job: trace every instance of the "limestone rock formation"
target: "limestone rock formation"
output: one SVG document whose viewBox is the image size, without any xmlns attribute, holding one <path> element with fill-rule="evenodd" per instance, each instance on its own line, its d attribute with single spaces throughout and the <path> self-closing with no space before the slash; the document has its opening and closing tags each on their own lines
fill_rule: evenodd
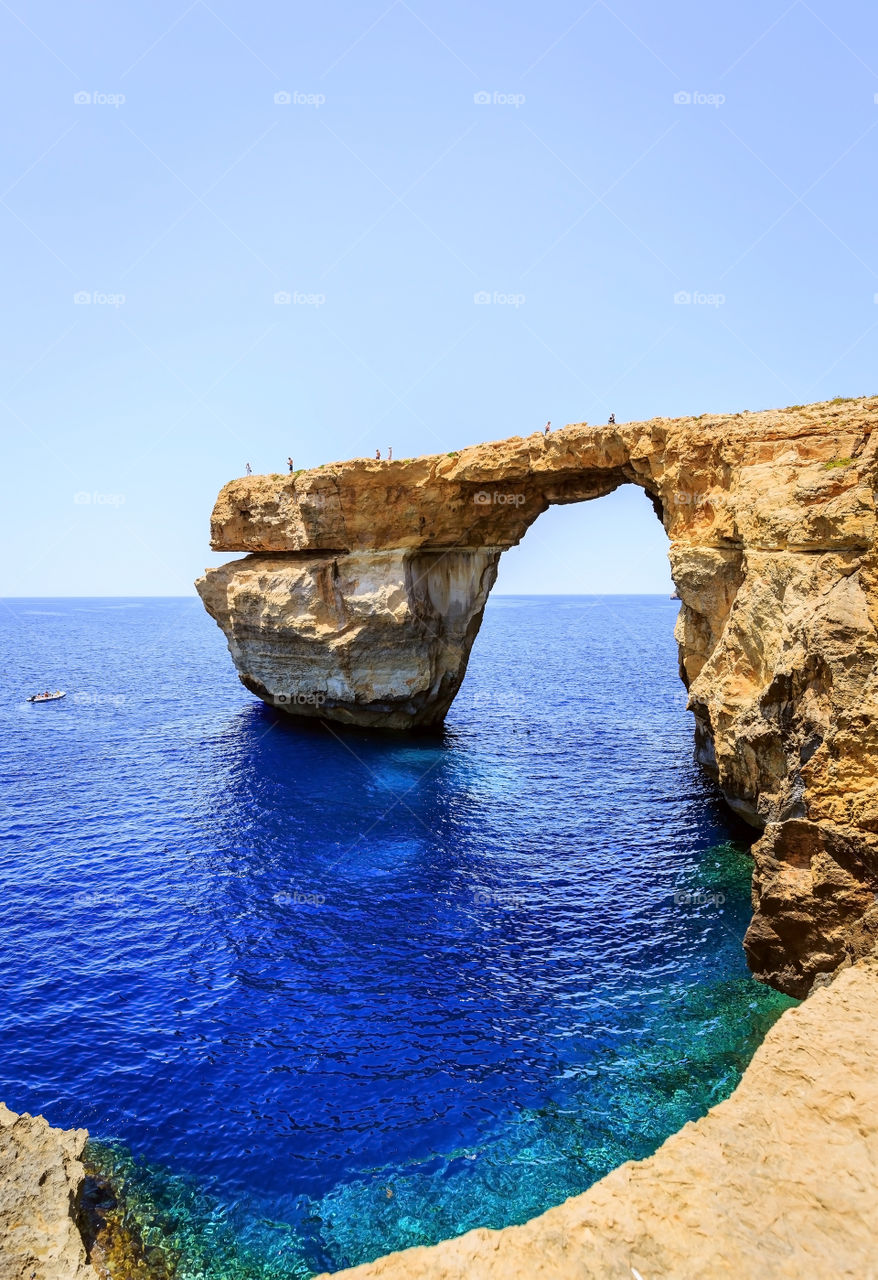
<svg viewBox="0 0 878 1280">
<path fill-rule="evenodd" d="M 81 1160 L 88 1134 L 84 1129 L 62 1130 L 51 1127 L 42 1116 L 17 1115 L 0 1102 L 0 1280 L 96 1280 L 96 1273 L 89 1262 L 77 1222 L 80 1192 L 86 1175 Z"/>
<path fill-rule="evenodd" d="M 857 1280 L 874 1275 L 875 1160 L 878 1153 L 878 961 L 872 956 L 843 973 L 800 1006 L 786 1011 L 768 1034 L 731 1097 L 668 1139 L 651 1158 L 622 1165 L 582 1194 L 524 1224 L 497 1231 L 479 1229 L 431 1248 L 413 1248 L 334 1275 L 334 1280 L 633 1280 L 703 1280 L 707 1277 L 734 1277 L 738 1280 Z"/>
<path fill-rule="evenodd" d="M 667 532 L 672 573 L 681 602 L 677 631 L 681 669 L 695 721 L 697 757 L 716 779 L 732 806 L 763 833 L 755 846 L 754 919 L 744 944 L 756 975 L 797 996 L 807 993 L 815 977 L 865 954 L 878 940 L 878 736 L 875 722 L 878 601 L 875 493 L 878 397 L 722 417 L 664 419 L 602 427 L 572 425 L 555 432 L 475 446 L 456 453 L 389 463 L 358 459 L 291 476 L 255 476 L 233 481 L 219 495 L 212 518 L 212 547 L 251 555 L 205 573 L 196 586 L 225 633 L 242 682 L 265 701 L 301 715 L 392 728 L 439 724 L 460 685 L 501 551 L 515 544 L 548 505 L 592 499 L 630 482 L 644 488 Z"/>
<path fill-rule="evenodd" d="M 208 572 L 198 585 L 205 605 L 227 635 L 232 655 L 245 687 L 270 704 L 300 715 L 319 715 L 345 723 L 399 729 L 440 723 L 461 683 L 489 591 L 496 577 L 499 551 L 487 549 L 438 551 L 391 550 L 300 556 L 288 553 L 258 554 Z"/>
</svg>

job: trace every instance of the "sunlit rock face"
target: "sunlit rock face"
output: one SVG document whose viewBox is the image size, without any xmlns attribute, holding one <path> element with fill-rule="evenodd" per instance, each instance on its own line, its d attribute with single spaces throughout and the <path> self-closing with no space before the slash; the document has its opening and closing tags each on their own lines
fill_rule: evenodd
<svg viewBox="0 0 878 1280">
<path fill-rule="evenodd" d="M 14 1113 L 0 1102 L 0 1277 L 7 1280 L 95 1280 L 97 1273 L 89 1263 L 77 1217 L 86 1172 L 81 1160 L 88 1135 L 84 1129 L 61 1130 L 51 1127 L 43 1117 Z"/>
<path fill-rule="evenodd" d="M 208 572 L 198 585 L 205 606 L 225 632 L 240 678 L 247 688 L 269 704 L 294 714 L 371 727 L 402 729 L 440 725 L 460 685 L 488 595 L 496 577 L 499 549 L 429 551 L 387 550 L 299 556 L 285 554 L 255 555 Z"/>
<path fill-rule="evenodd" d="M 681 671 L 695 718 L 697 759 L 713 774 L 734 809 L 763 832 L 755 847 L 754 918 L 745 943 L 755 973 L 792 994 L 805 994 L 816 975 L 848 963 L 878 942 L 878 735 L 875 724 L 878 593 L 876 585 L 875 443 L 878 397 L 723 417 L 664 419 L 602 427 L 575 424 L 547 436 L 517 437 L 448 454 L 389 463 L 358 459 L 291 476 L 255 476 L 232 481 L 219 494 L 211 524 L 213 549 L 253 553 L 203 575 L 197 590 L 225 633 L 242 682 L 271 705 L 324 720 L 396 729 L 440 724 L 460 684 L 500 556 L 549 505 L 592 499 L 630 482 L 645 489 L 669 536 L 672 574 L 682 603 L 677 628 Z"/>
</svg>

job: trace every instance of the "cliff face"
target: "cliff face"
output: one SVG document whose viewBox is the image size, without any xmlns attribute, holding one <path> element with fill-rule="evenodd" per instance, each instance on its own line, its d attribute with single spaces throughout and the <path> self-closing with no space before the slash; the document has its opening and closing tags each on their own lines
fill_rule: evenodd
<svg viewBox="0 0 878 1280">
<path fill-rule="evenodd" d="M 44 1118 L 15 1114 L 0 1102 L 0 1280 L 96 1280 L 96 1272 L 89 1263 L 77 1221 L 80 1194 L 86 1173 L 80 1160 L 87 1138 L 87 1131 L 53 1129 Z"/>
<path fill-rule="evenodd" d="M 878 1027 L 874 1015 L 878 992 L 878 963 L 873 957 L 856 965 L 798 1007 L 786 1011 L 765 1038 L 732 1096 L 667 1140 L 651 1158 L 622 1165 L 584 1193 L 524 1224 L 497 1231 L 479 1229 L 431 1248 L 413 1248 L 337 1274 L 335 1280 L 559 1280 L 702 1280 L 706 1277 L 787 1280 L 865 1280 L 876 1275 L 874 1255 L 875 1161 L 878 1144 Z"/>
<path fill-rule="evenodd" d="M 250 477 L 229 483 L 220 493 L 212 518 L 212 547 L 252 555 L 206 572 L 197 590 L 226 635 L 242 682 L 265 701 L 301 715 L 398 729 L 440 723 L 462 680 L 499 557 L 550 504 L 589 500 L 630 482 L 645 489 L 667 531 L 672 572 L 682 603 L 677 628 L 681 672 L 695 719 L 697 757 L 714 776 L 734 808 L 763 832 L 755 847 L 754 916 L 745 944 L 755 974 L 794 995 L 805 995 L 815 977 L 866 953 L 878 939 L 878 736 L 874 727 L 878 606 L 875 493 L 878 397 L 760 413 L 591 427 L 577 424 L 553 433 L 476 446 L 453 454 L 388 463 L 358 459 L 291 476 Z"/>
<path fill-rule="evenodd" d="M 207 609 L 223 629 L 243 684 L 270 704 L 299 715 L 322 716 L 344 723 L 398 729 L 440 723 L 460 685 L 489 591 L 496 577 L 499 551 L 490 549 L 431 551 L 383 550 L 340 554 L 256 554 L 207 572 L 197 585 Z"/>
</svg>

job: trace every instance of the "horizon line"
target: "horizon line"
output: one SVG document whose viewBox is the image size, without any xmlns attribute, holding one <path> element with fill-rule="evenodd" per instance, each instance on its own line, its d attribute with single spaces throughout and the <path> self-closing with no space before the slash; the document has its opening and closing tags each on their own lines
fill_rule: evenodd
<svg viewBox="0 0 878 1280">
<path fill-rule="evenodd" d="M 0 595 L 0 601 L 35 600 L 200 600 L 197 592 L 188 595 L 176 594 L 110 595 L 65 595 L 9 596 Z M 494 599 L 503 598 L 575 598 L 594 595 L 605 596 L 637 596 L 667 598 L 673 598 L 664 591 L 583 591 L 581 592 L 493 592 L 489 595 L 487 603 Z"/>
</svg>

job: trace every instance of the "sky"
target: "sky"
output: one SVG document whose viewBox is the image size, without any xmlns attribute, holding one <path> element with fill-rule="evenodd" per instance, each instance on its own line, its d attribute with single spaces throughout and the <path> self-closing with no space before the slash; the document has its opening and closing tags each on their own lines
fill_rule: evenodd
<svg viewBox="0 0 878 1280">
<path fill-rule="evenodd" d="M 341 0 L 315 5 L 227 0 L 151 0 L 149 5 L 6 1 L 0 7 L 3 168 L 0 200 L 5 288 L 0 354 L 4 545 L 2 595 L 181 595 L 217 556 L 208 550 L 208 517 L 218 489 L 250 463 L 256 473 L 365 455 L 391 447 L 399 458 L 571 423 L 738 411 L 878 392 L 878 258 L 874 239 L 878 132 L 878 15 L 867 0 L 749 0 L 717 6 L 680 0 L 543 0 Z M 592 503 L 548 511 L 504 559 L 497 589 L 508 592 L 668 591 L 665 535 L 642 492 L 629 488 Z"/>
</svg>

